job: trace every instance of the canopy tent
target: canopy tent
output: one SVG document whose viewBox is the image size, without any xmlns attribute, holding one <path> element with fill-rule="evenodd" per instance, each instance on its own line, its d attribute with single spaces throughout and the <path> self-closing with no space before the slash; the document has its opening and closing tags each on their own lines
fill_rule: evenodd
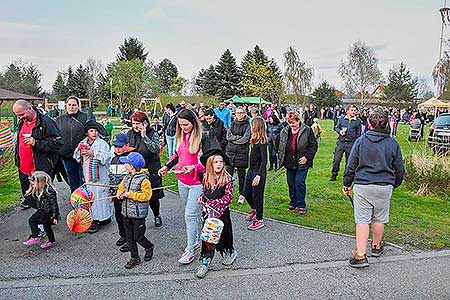
<svg viewBox="0 0 450 300">
<path fill-rule="evenodd" d="M 436 98 L 437 97 L 432 97 L 426 101 L 419 104 L 418 105 L 419 108 L 450 108 L 450 102 L 445 102 Z"/>
<path fill-rule="evenodd" d="M 238 104 L 272 104 L 260 97 L 239 97 L 235 95 L 231 98 L 225 101 L 228 103 L 230 99 L 233 100 L 233 103 Z"/>
</svg>

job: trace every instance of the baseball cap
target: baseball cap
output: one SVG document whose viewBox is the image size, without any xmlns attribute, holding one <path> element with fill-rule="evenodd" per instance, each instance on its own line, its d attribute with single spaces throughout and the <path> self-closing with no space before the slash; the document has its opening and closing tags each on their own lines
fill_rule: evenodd
<svg viewBox="0 0 450 300">
<path fill-rule="evenodd" d="M 145 161 L 143 157 L 140 153 L 136 152 L 132 152 L 128 155 L 123 157 L 118 158 L 121 163 L 128 163 L 134 167 L 136 169 L 140 169 L 144 167 L 145 165 Z"/>
<path fill-rule="evenodd" d="M 120 134 L 115 135 L 114 139 L 112 143 L 113 145 L 117 147 L 121 147 L 129 143 L 129 139 L 127 135 L 123 133 L 118 133 Z"/>
</svg>

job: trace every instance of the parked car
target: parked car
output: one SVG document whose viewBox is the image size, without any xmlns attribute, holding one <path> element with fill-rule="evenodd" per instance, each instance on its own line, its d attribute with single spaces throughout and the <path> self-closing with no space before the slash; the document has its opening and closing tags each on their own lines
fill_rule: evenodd
<svg viewBox="0 0 450 300">
<path fill-rule="evenodd" d="M 430 127 L 430 131 L 428 139 L 428 145 L 432 148 L 434 153 L 444 154 L 450 151 L 450 113 L 443 113 L 435 119 L 433 123 Z"/>
</svg>

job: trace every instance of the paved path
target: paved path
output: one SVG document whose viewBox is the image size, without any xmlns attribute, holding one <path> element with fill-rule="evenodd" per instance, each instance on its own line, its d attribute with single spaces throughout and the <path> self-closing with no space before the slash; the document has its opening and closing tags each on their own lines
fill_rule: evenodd
<svg viewBox="0 0 450 300">
<path fill-rule="evenodd" d="M 382 297 L 389 299 L 450 299 L 450 288 L 448 282 L 450 275 L 450 251 L 408 253 L 394 247 L 388 247 L 385 256 L 379 259 L 370 259 L 371 267 L 364 270 L 355 270 L 347 266 L 349 251 L 355 242 L 353 238 L 271 221 L 266 221 L 266 227 L 256 232 L 246 230 L 247 223 L 242 214 L 232 213 L 236 249 L 239 254 L 233 267 L 225 267 L 220 264 L 220 255 L 216 256 L 206 279 L 198 280 L 192 275 L 197 262 L 187 266 L 180 266 L 177 261 L 185 245 L 183 208 L 177 195 L 168 192 L 162 202 L 163 229 L 154 229 L 152 216 L 148 218 L 147 235 L 155 245 L 154 260 L 146 262 L 132 270 L 127 270 L 123 267 L 129 257 L 129 253 L 121 253 L 115 245 L 118 235 L 116 225 L 112 223 L 95 234 L 72 235 L 63 222 L 54 227 L 58 244 L 56 248 L 44 251 L 37 247 L 27 248 L 20 243 L 29 236 L 27 220 L 32 211 L 16 210 L 0 224 L 0 299 L 78 299 L 84 297 L 91 299 L 104 299 L 112 297 L 119 299 L 191 299 L 213 295 L 218 299 L 298 299 L 370 299 Z M 69 194 L 64 185 L 59 185 L 61 211 L 64 216 L 69 210 L 68 198 Z M 208 287 L 218 285 L 213 290 Z"/>
</svg>

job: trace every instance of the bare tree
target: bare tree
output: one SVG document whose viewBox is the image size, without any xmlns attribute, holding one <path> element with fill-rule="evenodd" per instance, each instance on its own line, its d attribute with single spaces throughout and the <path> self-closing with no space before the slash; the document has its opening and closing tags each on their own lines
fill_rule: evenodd
<svg viewBox="0 0 450 300">
<path fill-rule="evenodd" d="M 296 49 L 294 47 L 290 46 L 283 55 L 285 68 L 284 76 L 286 83 L 286 88 L 287 92 L 294 93 L 296 98 L 297 104 L 301 94 L 303 96 L 311 90 L 312 86 L 313 68 L 308 66 L 306 62 L 302 61 L 299 56 Z M 306 97 L 303 97 L 303 101 L 302 106 L 305 106 Z"/>
<path fill-rule="evenodd" d="M 382 74 L 378 67 L 378 62 L 375 56 L 375 52 L 362 41 L 357 41 L 350 47 L 347 55 L 347 59 L 342 61 L 337 72 L 342 78 L 345 84 L 346 89 L 348 93 L 353 95 L 358 94 L 360 100 L 360 104 L 363 106 L 367 97 L 369 89 L 371 89 L 382 80 Z"/>
<path fill-rule="evenodd" d="M 98 90 L 100 82 L 99 83 L 100 75 L 103 73 L 104 69 L 102 62 L 91 57 L 89 57 L 86 62 L 86 66 L 85 68 L 87 72 L 87 78 L 88 76 L 87 85 L 87 92 L 90 103 L 90 107 L 91 106 L 91 102 L 95 99 L 98 94 Z"/>
</svg>

